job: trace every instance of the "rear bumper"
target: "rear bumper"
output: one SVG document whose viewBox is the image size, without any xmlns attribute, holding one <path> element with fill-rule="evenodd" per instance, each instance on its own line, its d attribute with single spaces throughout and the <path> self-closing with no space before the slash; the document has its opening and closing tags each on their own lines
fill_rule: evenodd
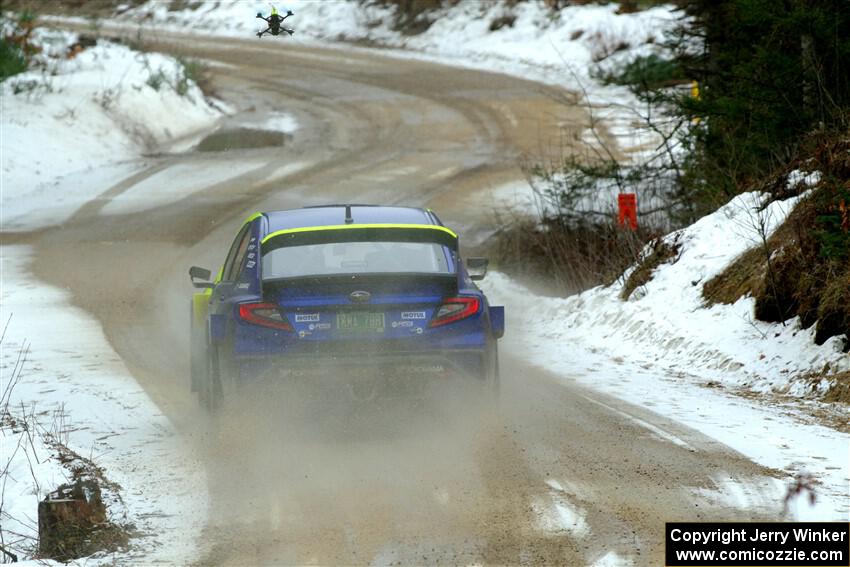
<svg viewBox="0 0 850 567">
<path fill-rule="evenodd" d="M 356 353 L 348 352 L 318 352 L 307 355 L 301 354 L 258 356 L 239 356 L 234 358 L 234 374 L 242 384 L 258 381 L 285 382 L 291 381 L 316 380 L 336 382 L 371 380 L 377 379 L 400 383 L 409 380 L 445 379 L 460 376 L 485 380 L 488 351 L 478 350 L 442 350 L 430 352 L 383 352 L 377 351 Z"/>
</svg>

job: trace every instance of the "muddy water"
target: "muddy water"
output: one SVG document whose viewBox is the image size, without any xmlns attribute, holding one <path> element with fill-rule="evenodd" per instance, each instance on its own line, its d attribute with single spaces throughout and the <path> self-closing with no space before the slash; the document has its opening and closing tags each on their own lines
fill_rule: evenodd
<svg viewBox="0 0 850 567">
<path fill-rule="evenodd" d="M 235 128 L 215 132 L 203 138 L 194 150 L 201 152 L 222 152 L 234 150 L 255 149 L 261 148 L 280 147 L 284 146 L 292 137 L 286 133 L 252 128 Z"/>
</svg>

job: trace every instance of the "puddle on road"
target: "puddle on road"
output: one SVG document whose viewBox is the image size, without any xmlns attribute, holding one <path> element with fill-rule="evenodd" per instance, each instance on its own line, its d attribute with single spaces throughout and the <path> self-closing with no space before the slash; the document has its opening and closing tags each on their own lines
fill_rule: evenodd
<svg viewBox="0 0 850 567">
<path fill-rule="evenodd" d="M 214 152 L 244 149 L 252 149 L 284 146 L 286 142 L 290 140 L 292 136 L 283 132 L 251 128 L 235 128 L 215 132 L 202 139 L 195 149 L 201 152 Z"/>
</svg>

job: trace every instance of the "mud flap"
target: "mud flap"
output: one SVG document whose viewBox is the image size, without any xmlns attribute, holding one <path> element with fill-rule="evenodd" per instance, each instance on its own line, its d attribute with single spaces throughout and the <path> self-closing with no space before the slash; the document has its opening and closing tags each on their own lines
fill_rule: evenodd
<svg viewBox="0 0 850 567">
<path fill-rule="evenodd" d="M 499 339 L 503 337 L 505 325 L 505 312 L 503 306 L 491 306 L 489 309 L 489 313 L 492 331 L 494 338 Z"/>
<path fill-rule="evenodd" d="M 206 378 L 206 322 L 210 293 L 198 293 L 193 295 L 191 304 L 190 333 L 190 391 L 198 392 Z"/>
</svg>

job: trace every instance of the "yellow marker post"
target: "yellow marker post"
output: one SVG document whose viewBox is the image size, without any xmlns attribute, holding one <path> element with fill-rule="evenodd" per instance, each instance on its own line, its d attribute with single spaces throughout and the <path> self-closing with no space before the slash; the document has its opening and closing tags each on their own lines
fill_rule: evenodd
<svg viewBox="0 0 850 567">
<path fill-rule="evenodd" d="M 701 96 L 700 93 L 700 89 L 698 81 L 693 80 L 691 84 L 691 97 L 696 100 L 700 100 Z M 693 124 L 698 124 L 702 121 L 700 117 L 695 117 L 691 120 Z"/>
</svg>

